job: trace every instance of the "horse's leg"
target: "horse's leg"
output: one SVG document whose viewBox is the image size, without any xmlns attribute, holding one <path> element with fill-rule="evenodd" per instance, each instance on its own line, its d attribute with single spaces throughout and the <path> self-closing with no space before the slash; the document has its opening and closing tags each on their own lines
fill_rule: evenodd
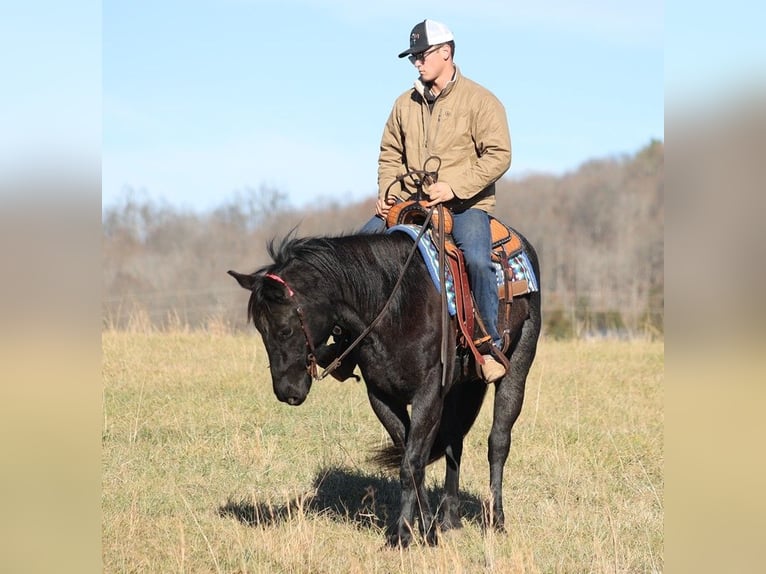
<svg viewBox="0 0 766 574">
<path fill-rule="evenodd" d="M 378 393 L 371 389 L 368 389 L 368 396 L 372 409 L 390 436 L 396 448 L 403 452 L 410 424 L 406 404 L 400 403 L 389 397 Z"/>
<path fill-rule="evenodd" d="M 440 513 L 441 516 L 440 525 L 443 530 L 462 528 L 462 523 L 459 510 L 459 494 L 460 460 L 461 460 L 463 444 L 461 438 L 445 448 L 445 455 L 446 463 L 445 484 L 445 493 L 442 499 Z"/>
<path fill-rule="evenodd" d="M 456 394 L 452 393 L 446 399 L 444 407 L 443 422 L 449 422 L 453 424 L 442 424 L 440 429 L 441 439 L 445 445 L 445 453 L 446 469 L 444 485 L 445 492 L 440 505 L 440 527 L 445 530 L 462 527 L 459 509 L 459 488 L 460 468 L 463 446 L 462 430 L 457 426 L 459 421 L 455 399 Z"/>
<path fill-rule="evenodd" d="M 432 444 L 438 432 L 443 403 L 441 399 L 438 378 L 426 377 L 427 384 L 433 390 L 413 401 L 411 412 L 411 428 L 407 440 L 400 470 L 401 498 L 402 504 L 395 538 L 388 539 L 392 543 L 407 546 L 411 540 L 411 531 L 415 518 L 419 518 L 420 528 L 428 545 L 437 544 L 437 533 L 425 486 L 425 472 Z"/>
<path fill-rule="evenodd" d="M 400 466 L 400 483 L 402 495 L 402 509 L 396 523 L 390 528 L 387 536 L 388 542 L 391 546 L 401 545 L 407 546 L 411 539 L 411 529 L 413 525 L 414 513 L 414 506 L 404 504 L 405 481 L 402 471 L 406 462 L 405 447 L 410 431 L 410 418 L 405 405 L 398 402 L 388 396 L 379 393 L 374 389 L 368 389 L 368 396 L 372 409 L 390 436 L 397 450 L 402 454 Z M 411 485 L 411 480 L 406 483 Z"/>
<path fill-rule="evenodd" d="M 488 457 L 490 469 L 490 481 L 491 501 L 489 523 L 499 530 L 504 530 L 504 515 L 502 494 L 503 488 L 503 472 L 511 444 L 511 431 L 521 411 L 524 395 L 527 375 L 535 356 L 539 326 L 536 322 L 528 320 L 524 323 L 521 336 L 510 358 L 510 368 L 507 374 L 496 383 L 493 420 L 488 442 Z"/>
<path fill-rule="evenodd" d="M 325 342 L 317 346 L 315 350 L 315 357 L 318 365 L 323 368 L 326 368 L 349 347 L 351 340 L 349 336 L 334 336 L 334 342 L 330 344 Z M 352 377 L 358 381 L 359 377 L 353 373 L 357 363 L 357 358 L 356 353 L 352 352 L 329 374 L 334 378 L 342 382 Z"/>
<path fill-rule="evenodd" d="M 458 528 L 462 526 L 459 509 L 459 485 L 461 460 L 465 435 L 474 423 L 480 411 L 487 389 L 486 383 L 479 379 L 467 379 L 452 387 L 445 399 L 438 440 L 441 448 L 445 455 L 446 468 L 445 483 L 445 492 L 440 505 L 440 518 L 442 529 Z"/>
</svg>

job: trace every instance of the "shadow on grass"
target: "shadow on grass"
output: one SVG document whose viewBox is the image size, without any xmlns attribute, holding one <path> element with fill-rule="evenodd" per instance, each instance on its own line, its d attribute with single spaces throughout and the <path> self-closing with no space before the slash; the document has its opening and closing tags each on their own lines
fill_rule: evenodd
<svg viewBox="0 0 766 574">
<path fill-rule="evenodd" d="M 277 525 L 301 514 L 320 515 L 344 523 L 351 523 L 362 529 L 390 529 L 395 525 L 400 506 L 400 488 L 398 479 L 382 476 L 364 474 L 354 470 L 339 468 L 327 468 L 318 472 L 313 482 L 314 492 L 297 497 L 284 504 L 277 504 L 267 501 L 231 499 L 217 510 L 221 517 L 232 517 L 247 525 L 266 527 Z M 460 492 L 460 514 L 465 521 L 481 521 L 483 514 L 482 500 L 468 493 Z M 438 513 L 440 501 L 444 493 L 443 488 L 427 488 L 429 503 L 433 511 Z"/>
</svg>

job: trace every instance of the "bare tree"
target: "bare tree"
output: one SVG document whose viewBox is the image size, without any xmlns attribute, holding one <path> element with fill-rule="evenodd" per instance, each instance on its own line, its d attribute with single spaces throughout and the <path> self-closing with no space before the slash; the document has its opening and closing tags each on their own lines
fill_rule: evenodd
<svg viewBox="0 0 766 574">
<path fill-rule="evenodd" d="M 647 329 L 662 332 L 664 297 L 664 144 L 654 140 L 634 155 L 586 161 L 578 170 L 559 177 L 537 173 L 520 179 L 505 178 L 498 183 L 496 217 L 522 231 L 536 246 L 540 257 L 546 327 L 552 336 L 607 332 L 631 334 Z M 291 207 L 286 194 L 269 187 L 239 189 L 209 213 L 185 212 L 149 199 L 145 193 L 129 192 L 123 202 L 103 212 L 104 290 L 104 317 L 112 326 L 125 327 L 136 309 L 141 309 L 156 326 L 180 322 L 194 329 L 213 320 L 244 328 L 241 293 L 226 275 L 226 269 L 252 270 L 267 262 L 265 247 L 268 241 L 294 231 L 298 236 L 353 233 L 373 214 L 375 197 L 352 203 L 325 201 L 299 210 Z"/>
</svg>

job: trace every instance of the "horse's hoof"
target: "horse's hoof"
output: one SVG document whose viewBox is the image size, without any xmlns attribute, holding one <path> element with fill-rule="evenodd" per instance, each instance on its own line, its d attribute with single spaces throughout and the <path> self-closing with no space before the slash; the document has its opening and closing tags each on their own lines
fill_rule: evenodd
<svg viewBox="0 0 766 574">
<path fill-rule="evenodd" d="M 405 533 L 407 534 L 393 533 L 387 535 L 387 545 L 392 548 L 406 548 L 410 546 L 411 540 L 411 536 L 409 532 Z"/>
<path fill-rule="evenodd" d="M 461 518 L 458 516 L 445 516 L 440 522 L 440 528 L 444 531 L 462 529 L 463 526 Z"/>
<path fill-rule="evenodd" d="M 484 529 L 493 529 L 499 532 L 505 532 L 504 521 L 504 512 L 501 505 L 492 504 L 490 501 L 486 503 L 482 504 Z"/>
<path fill-rule="evenodd" d="M 437 530 L 435 527 L 431 527 L 427 532 L 425 537 L 426 543 L 430 546 L 438 546 L 438 541 Z"/>
</svg>

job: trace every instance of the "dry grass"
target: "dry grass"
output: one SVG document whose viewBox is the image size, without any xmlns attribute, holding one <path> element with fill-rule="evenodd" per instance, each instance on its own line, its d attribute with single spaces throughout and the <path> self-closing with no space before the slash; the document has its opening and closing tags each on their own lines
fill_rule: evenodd
<svg viewBox="0 0 766 574">
<path fill-rule="evenodd" d="M 656 342 L 543 342 L 528 382 L 525 408 L 514 430 L 514 442 L 506 468 L 505 493 L 508 533 L 503 535 L 483 531 L 480 507 L 488 492 L 486 442 L 491 416 L 491 392 L 475 427 L 467 437 L 462 476 L 464 529 L 443 534 L 436 549 L 417 545 L 405 551 L 384 547 L 384 527 L 399 506 L 396 480 L 366 463 L 367 452 L 387 437 L 368 404 L 362 384 L 329 380 L 316 383 L 305 405 L 295 408 L 280 404 L 273 395 L 260 338 L 211 330 L 207 333 L 105 332 L 103 338 L 104 417 L 103 432 L 103 560 L 105 572 L 448 572 L 659 572 L 663 570 L 663 409 L 664 345 Z M 434 503 L 442 490 L 443 462 L 429 467 L 427 479 Z"/>
</svg>

